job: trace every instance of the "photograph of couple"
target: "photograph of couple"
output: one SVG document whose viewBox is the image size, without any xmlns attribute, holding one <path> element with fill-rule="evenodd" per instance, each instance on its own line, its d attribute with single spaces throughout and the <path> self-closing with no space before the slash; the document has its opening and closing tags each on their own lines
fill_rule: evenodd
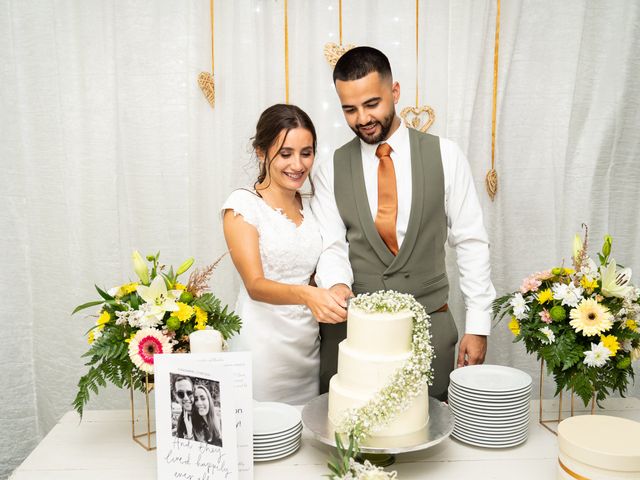
<svg viewBox="0 0 640 480">
<path fill-rule="evenodd" d="M 180 438 L 222 447 L 219 382 L 180 374 L 170 374 L 171 396 L 172 436 Z"/>
</svg>

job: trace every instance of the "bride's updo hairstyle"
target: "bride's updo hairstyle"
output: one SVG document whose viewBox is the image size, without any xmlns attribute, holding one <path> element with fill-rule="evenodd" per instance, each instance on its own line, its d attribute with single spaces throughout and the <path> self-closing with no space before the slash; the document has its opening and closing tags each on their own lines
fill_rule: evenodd
<svg viewBox="0 0 640 480">
<path fill-rule="evenodd" d="M 254 189 L 267 178 L 266 177 L 273 159 L 268 157 L 268 153 L 278 140 L 278 137 L 284 129 L 285 133 L 282 139 L 281 143 L 275 151 L 278 152 L 284 143 L 290 130 L 297 128 L 303 128 L 311 133 L 313 140 L 313 152 L 316 153 L 317 141 L 316 130 L 309 116 L 301 109 L 295 105 L 285 104 L 275 104 L 264 111 L 257 122 L 255 135 L 251 138 L 254 151 L 261 156 L 264 156 L 264 160 L 259 161 L 260 167 L 258 179 L 254 185 Z"/>
</svg>

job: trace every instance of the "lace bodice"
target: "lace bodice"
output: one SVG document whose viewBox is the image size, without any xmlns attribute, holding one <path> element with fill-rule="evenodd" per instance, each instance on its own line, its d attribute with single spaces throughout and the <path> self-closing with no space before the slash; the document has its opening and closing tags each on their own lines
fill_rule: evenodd
<svg viewBox="0 0 640 480">
<path fill-rule="evenodd" d="M 298 226 L 281 211 L 272 208 L 261 198 L 251 191 L 239 189 L 233 192 L 224 204 L 221 210 L 232 209 L 236 215 L 242 215 L 244 220 L 258 229 L 260 254 L 265 278 L 275 281 L 290 284 L 308 284 L 311 276 L 315 269 L 322 249 L 322 243 L 319 227 L 312 212 L 307 199 L 303 197 L 303 208 L 300 213 L 304 216 L 302 223 Z"/>
</svg>

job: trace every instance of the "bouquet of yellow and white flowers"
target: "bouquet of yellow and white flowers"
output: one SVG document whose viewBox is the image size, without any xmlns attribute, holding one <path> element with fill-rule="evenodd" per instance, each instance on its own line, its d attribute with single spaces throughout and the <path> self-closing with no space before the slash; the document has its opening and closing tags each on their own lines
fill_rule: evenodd
<svg viewBox="0 0 640 480">
<path fill-rule="evenodd" d="M 78 382 L 79 389 L 73 404 L 81 417 L 91 391 L 95 393 L 109 381 L 120 388 L 131 387 L 142 391 L 145 381 L 145 375 L 153 374 L 153 355 L 157 353 L 189 353 L 189 333 L 210 327 L 220 331 L 225 341 L 241 329 L 241 319 L 221 305 L 221 301 L 208 291 L 207 281 L 222 257 L 206 268 L 192 272 L 186 284 L 178 283 L 178 277 L 187 271 L 194 263 L 193 258 L 189 258 L 176 270 L 159 264 L 159 253 L 144 258 L 135 250 L 132 256 L 134 269 L 140 281 L 123 284 L 108 290 L 95 287 L 101 299 L 80 305 L 73 312 L 100 305 L 98 319 L 87 333 L 90 349 L 82 356 L 90 359 L 86 364 L 90 369 Z"/>
<path fill-rule="evenodd" d="M 577 234 L 574 240 L 573 257 L 573 268 L 559 267 L 535 273 L 524 279 L 519 291 L 498 298 L 494 304 L 494 314 L 498 319 L 510 315 L 509 328 L 515 336 L 514 342 L 523 341 L 528 353 L 534 353 L 546 363 L 548 373 L 553 375 L 557 388 L 556 395 L 565 389 L 572 389 L 587 404 L 595 394 L 598 403 L 616 390 L 623 396 L 634 374 L 632 363 L 640 357 L 640 289 L 631 285 L 631 269 L 621 268 L 611 256 L 612 238 L 606 235 L 599 257 L 599 265 L 587 255 L 587 230 L 583 241 Z"/>
</svg>

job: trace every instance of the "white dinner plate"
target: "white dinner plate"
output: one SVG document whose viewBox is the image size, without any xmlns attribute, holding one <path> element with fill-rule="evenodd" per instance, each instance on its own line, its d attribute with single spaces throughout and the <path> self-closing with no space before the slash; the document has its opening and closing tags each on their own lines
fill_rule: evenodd
<svg viewBox="0 0 640 480">
<path fill-rule="evenodd" d="M 517 441 L 523 437 L 528 435 L 528 430 L 526 429 L 521 432 L 511 435 L 494 436 L 490 435 L 489 436 L 476 434 L 476 433 L 465 431 L 457 428 L 452 432 L 467 439 L 484 443 L 510 443 L 514 441 Z"/>
<path fill-rule="evenodd" d="M 453 402 L 459 405 L 471 407 L 484 410 L 502 410 L 502 411 L 521 408 L 525 405 L 530 405 L 530 397 L 526 396 L 514 401 L 489 402 L 477 400 L 467 397 L 463 397 L 450 391 L 449 394 L 449 402 Z"/>
<path fill-rule="evenodd" d="M 480 365 L 473 365 L 455 369 L 450 373 L 450 380 L 459 386 L 482 392 L 509 392 L 521 390 L 528 387 L 532 384 L 532 380 L 531 376 L 524 372 L 515 368 L 498 365 L 492 365 L 482 364 Z"/>
<path fill-rule="evenodd" d="M 291 450 L 291 449 L 300 445 L 301 441 L 299 438 L 297 441 L 292 442 L 289 444 L 269 449 L 254 449 L 254 457 L 258 456 L 259 457 L 271 456 L 278 455 L 287 451 Z"/>
<path fill-rule="evenodd" d="M 493 419 L 478 419 L 454 415 L 455 424 L 466 425 L 478 429 L 490 429 L 494 428 L 501 429 L 514 428 L 521 427 L 529 423 L 530 420 L 528 415 L 515 419 L 511 419 L 496 421 Z"/>
<path fill-rule="evenodd" d="M 528 431 L 528 424 L 523 425 L 514 429 L 504 430 L 493 428 L 485 430 L 477 430 L 467 425 L 461 424 L 456 424 L 455 429 L 459 432 L 461 432 L 469 436 L 477 436 L 478 438 L 489 439 L 508 439 L 520 436 Z"/>
<path fill-rule="evenodd" d="M 277 455 L 261 456 L 254 456 L 254 462 L 261 462 L 275 460 L 279 459 L 284 458 L 294 453 L 299 449 L 300 445 L 300 444 L 295 445 L 297 446 L 292 447 L 292 449 Z"/>
<path fill-rule="evenodd" d="M 518 425 L 524 423 L 529 422 L 529 412 L 525 412 L 519 416 L 503 417 L 485 417 L 470 415 L 460 411 L 456 411 L 452 410 L 452 413 L 456 422 L 461 423 L 468 423 L 486 426 L 497 425 Z"/>
<path fill-rule="evenodd" d="M 459 441 L 470 445 L 482 447 L 487 448 L 508 448 L 516 446 L 521 444 L 527 440 L 528 436 L 526 435 L 519 439 L 513 441 L 500 443 L 501 442 L 484 442 L 469 438 L 457 435 L 455 432 L 452 432 L 452 437 Z"/>
<path fill-rule="evenodd" d="M 256 447 L 274 446 L 283 444 L 290 443 L 301 438 L 301 432 L 282 439 L 272 440 L 260 440 L 254 439 L 253 443 L 255 448 Z"/>
<path fill-rule="evenodd" d="M 291 429 L 284 432 L 277 433 L 271 434 L 254 434 L 253 437 L 254 441 L 267 441 L 265 442 L 273 441 L 277 441 L 289 438 L 294 437 L 302 432 L 303 428 L 302 424 L 300 424 L 295 427 Z"/>
<path fill-rule="evenodd" d="M 498 401 L 509 401 L 519 399 L 519 398 L 531 396 L 532 388 L 528 387 L 519 391 L 512 392 L 494 393 L 480 392 L 464 388 L 450 382 L 448 392 L 460 395 L 478 400 L 491 402 Z"/>
<path fill-rule="evenodd" d="M 490 409 L 479 407 L 472 405 L 464 405 L 450 399 L 449 402 L 449 406 L 454 413 L 459 411 L 467 414 L 472 417 L 510 418 L 516 416 L 518 416 L 529 411 L 530 407 L 529 403 L 523 404 L 522 406 L 503 409 Z"/>
<path fill-rule="evenodd" d="M 295 428 L 301 421 L 301 414 L 299 410 L 292 406 L 287 404 L 276 402 L 261 402 L 254 403 L 253 412 L 253 435 L 271 435 L 283 433 Z"/>
</svg>

